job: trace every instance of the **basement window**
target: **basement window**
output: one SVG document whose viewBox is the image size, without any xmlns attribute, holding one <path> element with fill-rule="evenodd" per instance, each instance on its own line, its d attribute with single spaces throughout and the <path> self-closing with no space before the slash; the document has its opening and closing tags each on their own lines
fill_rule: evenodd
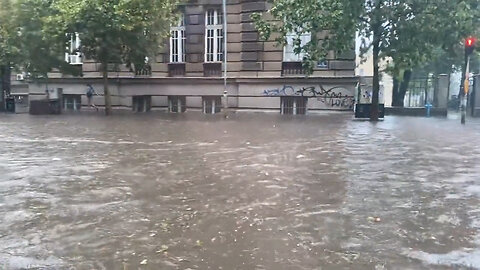
<svg viewBox="0 0 480 270">
<path fill-rule="evenodd" d="M 81 95 L 71 94 L 63 94 L 62 99 L 63 97 L 63 107 L 65 111 L 70 110 L 76 111 L 81 109 Z"/>
<path fill-rule="evenodd" d="M 281 114 L 291 114 L 289 115 L 306 114 L 307 112 L 307 104 L 308 98 L 306 97 L 299 97 L 288 96 L 284 97 L 281 97 L 281 104 L 280 108 L 281 110 Z"/>
<path fill-rule="evenodd" d="M 221 100 L 221 96 L 203 96 L 202 98 L 203 108 L 203 112 L 206 114 L 212 114 L 219 113 L 221 110 L 221 105 L 222 107 Z"/>
<path fill-rule="evenodd" d="M 176 113 L 181 113 L 186 111 L 186 97 L 184 96 L 169 96 L 168 99 L 169 112 Z"/>
<path fill-rule="evenodd" d="M 151 96 L 144 95 L 146 96 L 133 96 L 132 99 L 132 110 L 135 112 L 149 112 L 151 108 Z"/>
</svg>

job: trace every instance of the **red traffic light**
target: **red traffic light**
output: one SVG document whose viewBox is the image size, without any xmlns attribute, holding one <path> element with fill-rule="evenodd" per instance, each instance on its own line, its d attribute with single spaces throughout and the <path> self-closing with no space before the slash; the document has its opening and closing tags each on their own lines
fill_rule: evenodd
<svg viewBox="0 0 480 270">
<path fill-rule="evenodd" d="M 475 39 L 472 37 L 468 38 L 467 37 L 465 44 L 467 47 L 471 47 L 474 46 L 475 42 Z"/>
<path fill-rule="evenodd" d="M 475 44 L 476 40 L 474 37 L 470 37 L 465 40 L 465 54 L 466 56 L 470 56 L 474 52 L 475 48 Z"/>
</svg>

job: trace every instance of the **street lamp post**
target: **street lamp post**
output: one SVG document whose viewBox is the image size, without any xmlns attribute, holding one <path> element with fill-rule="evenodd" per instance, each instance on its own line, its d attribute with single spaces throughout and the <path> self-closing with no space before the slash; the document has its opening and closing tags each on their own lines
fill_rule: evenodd
<svg viewBox="0 0 480 270">
<path fill-rule="evenodd" d="M 223 94 L 224 98 L 224 112 L 227 117 L 228 104 L 228 100 L 227 81 L 227 17 L 226 0 L 222 0 L 223 12 L 223 27 L 224 31 L 223 38 L 224 43 L 223 62 L 223 70 L 224 90 Z"/>
</svg>

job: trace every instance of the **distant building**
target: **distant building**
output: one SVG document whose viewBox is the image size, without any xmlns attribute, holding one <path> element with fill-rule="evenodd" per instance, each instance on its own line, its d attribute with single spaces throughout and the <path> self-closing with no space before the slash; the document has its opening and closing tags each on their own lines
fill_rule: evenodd
<svg viewBox="0 0 480 270">
<path fill-rule="evenodd" d="M 308 111 L 323 110 L 351 110 L 353 106 L 353 96 L 357 79 L 355 75 L 355 50 L 341 55 L 331 52 L 325 60 L 318 63 L 312 75 L 307 78 L 301 64 L 302 55 L 294 54 L 291 36 L 285 48 L 277 46 L 274 41 L 260 41 L 250 16 L 253 12 L 266 10 L 266 1 L 231 0 L 227 6 L 227 53 L 223 48 L 224 29 L 220 0 L 212 1 L 191 1 L 183 6 L 183 18 L 177 25 L 171 26 L 171 36 L 165 43 L 164 48 L 155 59 L 149 59 L 149 68 L 132 72 L 124 67 L 110 72 L 110 86 L 114 108 L 125 108 L 137 111 L 146 111 L 159 109 L 177 112 L 194 109 L 209 113 L 220 112 L 223 101 L 223 59 L 227 54 L 228 106 L 235 109 L 271 109 L 287 114 L 303 114 Z M 70 34 L 70 45 L 64 59 L 81 70 L 83 75 L 79 77 L 66 76 L 59 73 L 50 73 L 48 89 L 61 89 L 63 93 L 63 107 L 67 110 L 78 110 L 86 104 L 86 83 L 92 84 L 100 96 L 94 96 L 96 105 L 103 105 L 100 64 L 84 58 L 80 53 L 72 53 L 82 44 L 78 34 Z M 28 95 L 29 100 L 44 98 L 45 85 L 29 84 Z M 313 35 L 304 35 L 301 42 L 308 42 Z"/>
<path fill-rule="evenodd" d="M 363 57 L 360 56 L 359 49 L 359 41 L 357 38 L 356 61 L 356 65 L 355 74 L 360 77 L 365 79 L 363 81 L 371 81 L 373 78 L 373 54 L 371 50 L 366 53 Z M 381 73 L 380 83 L 381 89 L 383 92 L 383 101 L 386 107 L 390 107 L 392 103 L 393 78 L 389 75 L 385 73 Z M 380 63 L 380 69 L 384 69 L 388 63 L 389 60 L 385 60 Z"/>
</svg>

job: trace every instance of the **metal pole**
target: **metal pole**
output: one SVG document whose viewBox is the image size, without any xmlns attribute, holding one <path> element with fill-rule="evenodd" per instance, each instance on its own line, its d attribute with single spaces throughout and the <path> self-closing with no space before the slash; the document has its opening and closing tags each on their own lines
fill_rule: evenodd
<svg viewBox="0 0 480 270">
<path fill-rule="evenodd" d="M 467 101 L 469 89 L 469 68 L 470 56 L 467 57 L 467 62 L 465 72 L 464 91 L 462 98 L 461 105 L 461 124 L 465 124 L 466 113 Z"/>
<path fill-rule="evenodd" d="M 224 31 L 223 35 L 224 47 L 223 60 L 224 71 L 223 75 L 224 83 L 224 93 L 223 91 L 224 99 L 224 103 L 225 115 L 227 115 L 228 103 L 227 79 L 227 55 L 228 57 L 227 50 L 227 17 L 226 0 L 222 0 L 223 12 L 223 25 Z"/>
</svg>

